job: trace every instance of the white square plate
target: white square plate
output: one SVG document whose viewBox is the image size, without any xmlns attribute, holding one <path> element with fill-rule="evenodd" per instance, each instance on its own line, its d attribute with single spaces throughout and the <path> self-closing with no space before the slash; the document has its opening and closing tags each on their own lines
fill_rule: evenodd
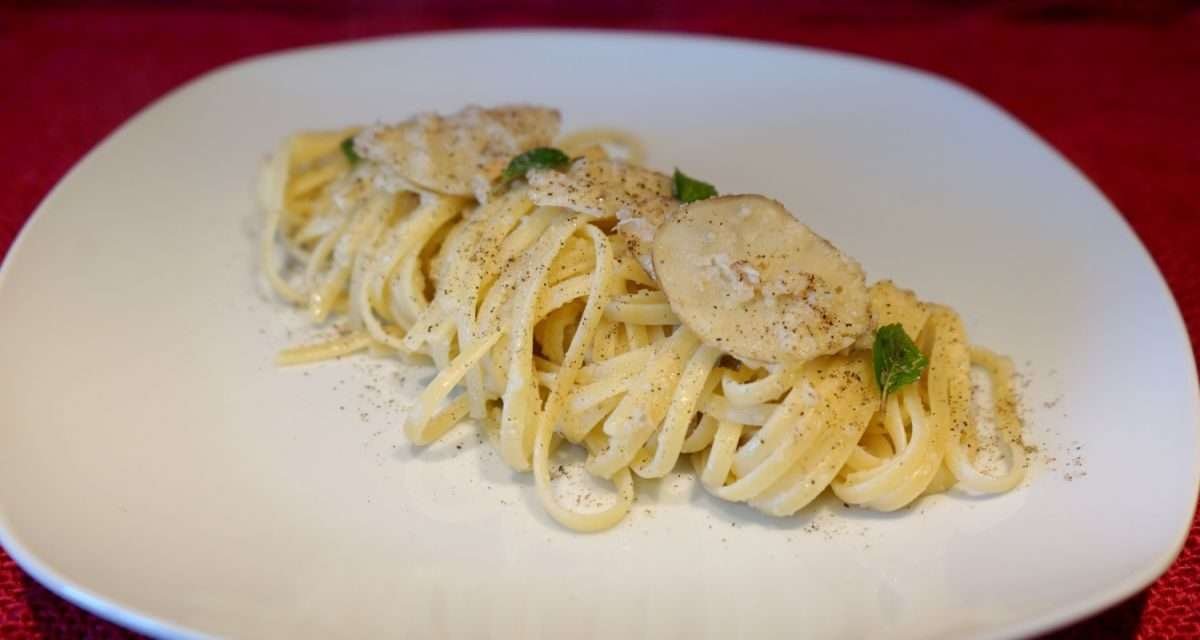
<svg viewBox="0 0 1200 640">
<path fill-rule="evenodd" d="M 384 40 L 274 55 L 229 66 L 179 89 L 130 121 L 82 161 L 38 209 L 0 271 L 0 542 L 39 581 L 99 614 L 155 635 L 487 637 L 1006 637 L 1037 632 L 1096 611 L 1151 582 L 1178 552 L 1190 522 L 1198 481 L 1198 406 L 1195 367 L 1177 308 L 1150 258 L 1106 199 L 1066 161 L 1017 122 L 972 92 L 923 73 L 846 56 L 726 40 L 584 32 L 482 32 Z M 771 194 L 865 265 L 871 278 L 888 277 L 961 311 L 973 340 L 1011 355 L 1025 373 L 1028 431 L 1041 460 L 1023 487 L 1000 497 L 937 496 L 892 516 L 863 513 L 831 501 L 781 521 L 709 499 L 683 475 L 642 487 L 632 515 L 616 529 L 596 536 L 565 532 L 541 512 L 527 476 L 514 476 L 468 429 L 424 452 L 405 444 L 398 422 L 418 380 L 389 361 L 361 359 L 280 371 L 271 364 L 276 350 L 300 338 L 298 317 L 267 297 L 256 276 L 253 180 L 264 154 L 290 131 L 402 118 L 416 111 L 512 101 L 562 107 L 568 129 L 605 124 L 629 128 L 647 140 L 653 164 L 711 178 L 722 191 Z"/>
</svg>

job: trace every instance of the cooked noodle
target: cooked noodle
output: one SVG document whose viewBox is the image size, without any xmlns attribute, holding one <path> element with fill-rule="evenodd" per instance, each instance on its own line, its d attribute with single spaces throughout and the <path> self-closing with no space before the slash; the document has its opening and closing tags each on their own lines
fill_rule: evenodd
<svg viewBox="0 0 1200 640">
<path fill-rule="evenodd" d="M 324 343 L 288 348 L 277 359 L 283 365 L 311 363 L 365 351 L 427 357 L 439 370 L 405 418 L 405 433 L 415 445 L 429 444 L 467 417 L 496 429 L 501 458 L 516 471 L 533 471 L 538 495 L 547 511 L 564 526 L 581 531 L 605 530 L 621 521 L 634 499 L 633 477 L 662 478 L 688 457 L 703 487 L 721 499 L 745 502 L 773 516 L 793 515 L 827 489 L 848 504 L 884 511 L 899 509 L 927 493 L 955 486 L 973 493 L 1007 492 L 1023 479 L 1024 454 L 1010 362 L 968 342 L 960 317 L 948 307 L 925 304 L 885 281 L 869 289 L 872 300 L 887 298 L 891 317 L 903 320 L 929 364 L 919 379 L 882 399 L 873 368 L 868 341 L 799 361 L 771 363 L 736 357 L 690 328 L 647 266 L 646 256 L 618 223 L 642 218 L 638 197 L 617 214 L 535 203 L 530 182 L 518 179 L 505 187 L 481 189 L 478 178 L 454 194 L 420 185 L 402 163 L 425 162 L 437 170 L 448 160 L 433 146 L 394 164 L 376 146 L 388 131 L 355 129 L 297 134 L 286 141 L 263 170 L 259 193 L 266 220 L 261 256 L 267 281 L 283 300 L 305 309 L 317 324 L 338 317 L 346 331 Z M 560 441 L 585 448 L 587 472 L 612 482 L 618 499 L 601 511 L 579 511 L 557 500 L 551 486 L 550 455 Z M 973 366 L 989 375 L 997 436 L 1009 460 L 999 472 L 979 468 L 983 438 L 971 412 Z M 636 138 L 621 132 L 591 131 L 561 139 L 557 145 L 574 157 L 602 164 L 618 148 L 628 166 L 640 164 L 645 153 Z M 422 143 L 436 145 L 445 131 L 431 128 Z M 345 153 L 342 142 L 355 134 L 355 153 Z M 429 126 L 447 128 L 455 122 L 448 119 Z"/>
</svg>

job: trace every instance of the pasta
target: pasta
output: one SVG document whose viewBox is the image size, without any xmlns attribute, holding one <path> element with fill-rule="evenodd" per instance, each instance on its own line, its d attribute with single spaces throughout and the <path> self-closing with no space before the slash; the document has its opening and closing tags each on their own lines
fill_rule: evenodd
<svg viewBox="0 0 1200 640">
<path fill-rule="evenodd" d="M 496 431 L 500 457 L 515 470 L 533 472 L 539 499 L 553 519 L 578 532 L 608 529 L 622 520 L 634 499 L 634 477 L 661 478 L 686 460 L 709 493 L 780 517 L 795 514 L 828 489 L 844 503 L 887 512 L 952 487 L 979 494 L 1006 492 L 1021 482 L 1026 464 L 1010 361 L 969 343 L 959 315 L 884 280 L 867 287 L 860 267 L 772 201 L 758 196 L 704 197 L 681 203 L 684 192 L 716 190 L 644 169 L 642 144 L 626 133 L 598 129 L 558 139 L 559 113 L 547 108 L 512 106 L 489 109 L 472 107 L 448 116 L 425 114 L 395 125 L 293 134 L 261 171 L 258 197 L 266 219 L 260 253 L 266 279 L 281 299 L 306 310 L 315 324 L 339 318 L 348 330 L 330 341 L 284 349 L 280 365 L 313 363 L 362 351 L 428 359 L 438 370 L 405 419 L 404 433 L 416 445 L 428 445 L 466 418 Z M 612 483 L 617 499 L 601 510 L 581 511 L 559 502 L 551 486 L 550 459 L 557 446 L 583 447 L 588 473 Z M 910 338 L 918 365 L 909 382 L 889 389 L 880 373 L 880 335 L 891 325 Z M 989 434 L 975 417 L 972 369 L 986 373 L 996 428 Z M 994 440 L 1004 455 L 1004 464 L 986 463 L 981 452 Z M 509 175 L 513 168 L 545 156 L 559 163 Z"/>
</svg>

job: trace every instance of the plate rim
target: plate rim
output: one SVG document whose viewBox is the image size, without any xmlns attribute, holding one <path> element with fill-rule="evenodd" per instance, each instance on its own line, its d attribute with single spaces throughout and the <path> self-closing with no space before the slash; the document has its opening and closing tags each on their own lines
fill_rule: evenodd
<svg viewBox="0 0 1200 640">
<path fill-rule="evenodd" d="M 251 55 L 216 66 L 180 83 L 135 111 L 82 155 L 40 200 L 19 229 L 0 264 L 0 290 L 31 229 L 81 168 L 90 164 L 151 112 L 214 80 L 275 59 L 406 41 L 465 39 L 481 37 L 527 38 L 572 37 L 596 40 L 622 38 L 738 46 L 856 61 L 917 77 L 962 94 L 1023 130 L 1033 141 L 1060 161 L 1105 204 L 1145 258 L 1172 312 L 1170 320 L 1187 348 L 1185 357 L 1190 363 L 1190 419 L 1197 436 L 1192 469 L 1191 516 L 1175 534 L 1173 543 L 1143 568 L 1101 589 L 1033 617 L 981 630 L 971 637 L 986 638 L 1020 637 L 1055 631 L 1120 603 L 1160 578 L 1180 554 L 1200 513 L 1194 507 L 1200 495 L 1200 377 L 1191 337 L 1177 300 L 1155 259 L 1129 221 L 1091 178 L 1032 128 L 979 91 L 947 76 L 895 61 L 816 46 L 717 34 L 651 30 L 555 27 L 481 28 L 421 31 L 308 44 Z M 52 563 L 32 552 L 12 530 L 5 506 L 0 503 L 0 545 L 19 568 L 55 595 L 105 620 L 151 637 L 202 638 L 210 637 L 200 631 L 170 621 L 80 585 L 54 568 Z"/>
</svg>

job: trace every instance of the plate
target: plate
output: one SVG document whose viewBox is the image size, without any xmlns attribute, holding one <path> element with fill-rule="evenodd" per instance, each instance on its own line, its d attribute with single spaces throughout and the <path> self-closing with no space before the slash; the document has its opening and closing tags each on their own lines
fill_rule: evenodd
<svg viewBox="0 0 1200 640">
<path fill-rule="evenodd" d="M 614 33 L 534 31 L 444 34 L 316 48 L 253 59 L 205 75 L 143 111 L 88 155 L 43 202 L 8 256 L 0 282 L 0 542 L 38 581 L 97 614 L 152 635 L 267 637 L 560 637 L 769 636 L 933 638 L 995 638 L 1031 634 L 1084 616 L 1139 590 L 1164 570 L 1183 544 L 1198 489 L 1198 405 L 1195 367 L 1180 315 L 1155 265 L 1112 206 L 1077 170 L 1015 120 L 967 89 L 921 72 L 847 56 L 739 41 Z M 937 496 L 891 516 L 867 513 L 828 500 L 792 519 L 776 520 L 710 499 L 683 474 L 642 486 L 632 515 L 615 530 L 594 536 L 565 532 L 540 511 L 529 477 L 514 475 L 467 426 L 427 451 L 405 444 L 399 421 L 425 373 L 367 357 L 284 371 L 272 366 L 274 352 L 309 335 L 298 315 L 270 299 L 256 272 L 253 178 L 266 152 L 288 132 L 510 100 L 561 106 L 568 128 L 616 124 L 645 137 L 653 164 L 711 178 L 724 192 L 770 193 L 864 264 L 871 278 L 888 277 L 961 310 L 973 340 L 1012 355 L 1024 375 L 1024 405 L 1038 462 L 1025 486 L 1000 497 Z"/>
</svg>

